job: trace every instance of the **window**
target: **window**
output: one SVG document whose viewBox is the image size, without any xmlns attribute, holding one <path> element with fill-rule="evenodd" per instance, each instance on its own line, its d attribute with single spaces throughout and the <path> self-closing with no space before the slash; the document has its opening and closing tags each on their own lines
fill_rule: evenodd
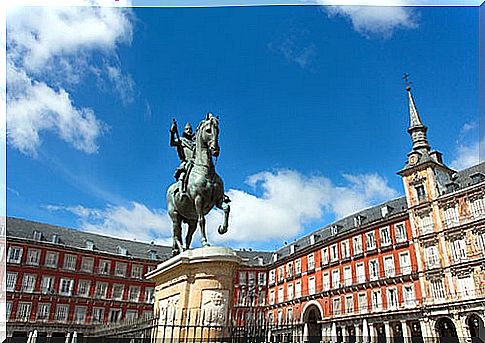
<svg viewBox="0 0 485 343">
<path fill-rule="evenodd" d="M 92 319 L 93 323 L 103 323 L 104 321 L 104 308 L 100 308 L 94 307 L 92 313 Z"/>
<path fill-rule="evenodd" d="M 292 300 L 294 295 L 293 292 L 293 284 L 291 283 L 287 285 L 287 300 Z"/>
<path fill-rule="evenodd" d="M 26 303 L 22 302 L 18 304 L 16 319 L 22 321 L 28 321 L 30 317 L 31 311 L 31 303 Z"/>
<path fill-rule="evenodd" d="M 71 296 L 73 288 L 74 280 L 66 278 L 62 278 L 60 279 L 59 294 L 62 295 L 67 296 Z"/>
<path fill-rule="evenodd" d="M 275 303 L 275 290 L 273 289 L 270 290 L 269 303 L 270 305 L 274 305 Z"/>
<path fill-rule="evenodd" d="M 147 268 L 147 273 L 149 273 L 154 270 L 155 270 L 156 266 L 148 265 Z"/>
<path fill-rule="evenodd" d="M 419 185 L 415 186 L 415 188 L 416 196 L 418 200 L 418 201 L 422 201 L 426 200 L 426 194 L 425 190 L 424 185 Z"/>
<path fill-rule="evenodd" d="M 457 280 L 458 288 L 459 295 L 460 295 L 462 299 L 467 299 L 476 297 L 475 296 L 475 287 L 473 277 L 470 275 L 465 276 L 461 275 L 462 276 L 458 276 Z"/>
<path fill-rule="evenodd" d="M 359 235 L 353 237 L 353 243 L 354 255 L 358 255 L 362 253 L 363 252 L 362 243 L 362 239 L 361 235 Z"/>
<path fill-rule="evenodd" d="M 41 293 L 46 294 L 53 294 L 54 292 L 54 285 L 55 277 L 51 276 L 44 276 L 42 277 L 41 286 Z"/>
<path fill-rule="evenodd" d="M 337 244 L 334 244 L 330 246 L 330 258 L 331 262 L 339 261 L 337 260 L 339 259 L 338 252 L 338 248 Z"/>
<path fill-rule="evenodd" d="M 358 296 L 358 304 L 360 313 L 366 313 L 367 311 L 367 294 L 365 293 L 359 293 Z"/>
<path fill-rule="evenodd" d="M 375 310 L 380 310 L 382 307 L 382 300 L 381 291 L 379 290 L 375 290 L 373 291 L 372 292 L 372 308 Z"/>
<path fill-rule="evenodd" d="M 23 278 L 22 287 L 22 291 L 26 292 L 27 293 L 33 293 L 34 291 L 35 286 L 36 276 L 35 274 L 24 274 Z"/>
<path fill-rule="evenodd" d="M 323 279 L 323 291 L 327 291 L 330 290 L 330 279 L 329 272 L 325 272 L 322 277 Z"/>
<path fill-rule="evenodd" d="M 132 278 L 141 278 L 142 276 L 142 265 L 133 264 L 132 266 L 131 275 Z"/>
<path fill-rule="evenodd" d="M 10 318 L 12 307 L 12 302 L 8 301 L 6 304 L 6 320 L 8 321 Z"/>
<path fill-rule="evenodd" d="M 7 272 L 6 285 L 6 290 L 9 291 L 15 291 L 15 290 L 17 279 L 18 274 L 17 273 Z"/>
<path fill-rule="evenodd" d="M 286 269 L 286 274 L 287 278 L 292 278 L 294 273 L 293 272 L 293 262 L 289 262 L 288 264 L 287 262 Z"/>
<path fill-rule="evenodd" d="M 20 247 L 13 247 L 13 246 L 9 248 L 8 259 L 8 261 L 6 262 L 20 264 L 22 256 L 23 249 Z"/>
<path fill-rule="evenodd" d="M 436 246 L 430 246 L 425 248 L 425 250 L 426 264 L 427 268 L 437 268 L 441 266 L 438 254 L 438 251 Z"/>
<path fill-rule="evenodd" d="M 292 323 L 293 321 L 293 310 L 292 308 L 288 308 L 287 313 L 287 319 L 286 319 L 288 324 Z"/>
<path fill-rule="evenodd" d="M 297 276 L 301 274 L 301 259 L 297 259 L 296 261 L 295 259 L 295 275 Z"/>
<path fill-rule="evenodd" d="M 89 273 L 91 273 L 93 272 L 94 264 L 94 259 L 95 258 L 83 256 L 85 257 L 82 257 L 81 271 Z"/>
<path fill-rule="evenodd" d="M 90 289 L 90 285 L 92 283 L 88 280 L 79 280 L 78 286 L 77 295 L 81 297 L 89 297 Z"/>
<path fill-rule="evenodd" d="M 339 296 L 338 298 L 334 298 L 332 303 L 333 311 L 333 315 L 340 315 L 341 313 L 341 300 Z"/>
<path fill-rule="evenodd" d="M 300 298 L 301 296 L 301 282 L 299 281 L 298 280 L 295 284 L 295 298 Z"/>
<path fill-rule="evenodd" d="M 366 279 L 365 274 L 365 268 L 364 263 L 357 263 L 356 265 L 356 269 L 357 283 L 365 283 Z"/>
<path fill-rule="evenodd" d="M 72 255 L 66 254 L 64 257 L 63 269 L 70 270 L 75 270 L 76 268 L 76 259 L 77 261 L 76 255 Z"/>
<path fill-rule="evenodd" d="M 154 260 L 158 259 L 157 258 L 157 252 L 153 250 L 149 250 L 148 253 L 148 255 L 149 259 Z"/>
<path fill-rule="evenodd" d="M 445 299 L 445 292 L 444 288 L 443 281 L 442 279 L 434 279 L 430 281 L 430 285 L 431 291 L 433 298 L 437 300 L 441 300 Z"/>
<path fill-rule="evenodd" d="M 418 224 L 420 228 L 421 234 L 427 234 L 433 232 L 434 230 L 433 222 L 431 217 L 429 213 L 425 214 L 422 214 L 422 215 L 418 217 Z"/>
<path fill-rule="evenodd" d="M 56 234 L 54 234 L 53 233 L 51 242 L 57 244 L 61 243 L 60 242 L 60 236 Z"/>
<path fill-rule="evenodd" d="M 475 217 L 479 217 L 485 214 L 485 202 L 483 197 L 476 197 L 478 198 L 471 199 L 470 204 L 472 215 Z"/>
<path fill-rule="evenodd" d="M 137 302 L 139 300 L 140 288 L 139 286 L 130 286 L 129 289 L 129 301 L 133 302 Z"/>
<path fill-rule="evenodd" d="M 126 312 L 126 316 L 125 320 L 128 321 L 134 321 L 138 316 L 138 312 L 135 310 L 127 310 Z"/>
<path fill-rule="evenodd" d="M 353 280 L 352 279 L 352 275 L 351 266 L 348 266 L 344 267 L 344 284 L 345 286 L 349 286 L 351 285 Z"/>
<path fill-rule="evenodd" d="M 385 227 L 380 229 L 380 238 L 381 246 L 383 247 L 388 246 L 392 244 L 389 227 Z"/>
<path fill-rule="evenodd" d="M 56 252 L 47 252 L 46 254 L 45 265 L 46 267 L 57 268 L 58 262 L 58 253 Z"/>
<path fill-rule="evenodd" d="M 109 315 L 109 323 L 117 323 L 121 318 L 121 309 L 111 309 Z"/>
<path fill-rule="evenodd" d="M 113 287 L 112 295 L 112 299 L 115 300 L 122 300 L 123 298 L 124 285 L 120 284 L 115 284 Z"/>
<path fill-rule="evenodd" d="M 397 243 L 401 243 L 407 241 L 407 235 L 404 223 L 399 223 L 394 226 L 395 230 L 395 235 L 396 241 Z"/>
<path fill-rule="evenodd" d="M 375 232 L 373 231 L 366 233 L 366 249 L 368 250 L 372 250 L 376 249 L 376 245 Z"/>
<path fill-rule="evenodd" d="M 117 253 L 124 256 L 127 256 L 128 254 L 127 248 L 120 246 L 118 246 L 117 249 Z"/>
<path fill-rule="evenodd" d="M 453 262 L 455 263 L 459 263 L 464 261 L 467 260 L 466 244 L 464 239 L 456 239 L 451 242 L 450 243 L 452 252 Z"/>
<path fill-rule="evenodd" d="M 388 277 L 394 277 L 395 275 L 395 269 L 394 260 L 392 255 L 388 256 L 385 256 L 384 259 L 385 276 Z"/>
<path fill-rule="evenodd" d="M 101 282 L 97 282 L 96 284 L 95 293 L 95 297 L 98 298 L 106 298 L 107 284 L 108 283 Z"/>
<path fill-rule="evenodd" d="M 340 270 L 336 269 L 332 271 L 332 287 L 335 289 L 340 287 L 340 276 L 339 271 Z"/>
<path fill-rule="evenodd" d="M 145 303 L 153 303 L 154 301 L 154 288 L 152 287 L 145 287 L 145 291 L 144 298 Z"/>
<path fill-rule="evenodd" d="M 373 281 L 378 279 L 379 277 L 379 265 L 377 260 L 375 259 L 369 261 L 369 272 L 370 280 Z"/>
<path fill-rule="evenodd" d="M 443 211 L 444 223 L 446 227 L 452 227 L 458 224 L 459 222 L 459 218 L 458 211 L 456 205 L 454 205 L 443 209 Z"/>
<path fill-rule="evenodd" d="M 275 282 L 275 271 L 274 269 L 270 271 L 269 278 L 269 282 L 270 284 L 274 284 Z"/>
<path fill-rule="evenodd" d="M 258 275 L 258 283 L 261 287 L 262 286 L 266 285 L 266 273 L 264 272 L 259 272 Z"/>
<path fill-rule="evenodd" d="M 106 260 L 100 260 L 99 263 L 98 269 L 98 273 L 104 275 L 109 275 L 110 273 L 110 269 L 111 265 L 110 261 Z"/>
<path fill-rule="evenodd" d="M 308 294 L 311 295 L 315 294 L 316 293 L 315 284 L 315 277 L 313 276 L 309 278 L 308 279 Z"/>
<path fill-rule="evenodd" d="M 399 254 L 400 268 L 401 274 L 404 275 L 410 274 L 412 271 L 411 265 L 410 256 L 408 252 L 404 252 Z"/>
<path fill-rule="evenodd" d="M 82 324 L 85 322 L 86 318 L 86 309 L 88 309 L 84 306 L 76 306 L 74 312 L 74 322 L 77 324 Z"/>
<path fill-rule="evenodd" d="M 41 303 L 38 305 L 37 320 L 39 320 L 44 321 L 49 320 L 50 310 L 50 308 L 51 304 L 47 303 Z"/>
<path fill-rule="evenodd" d="M 255 273 L 253 272 L 248 272 L 248 285 L 250 286 L 254 286 L 255 282 Z"/>
<path fill-rule="evenodd" d="M 403 288 L 403 293 L 404 303 L 405 307 L 413 307 L 416 305 L 415 302 L 415 295 L 413 285 L 404 285 Z"/>
<path fill-rule="evenodd" d="M 388 309 L 397 309 L 398 305 L 398 301 L 397 290 L 396 288 L 388 288 L 387 291 L 387 305 Z"/>
<path fill-rule="evenodd" d="M 353 295 L 347 295 L 345 298 L 345 311 L 347 314 L 355 312 L 354 311 L 354 302 Z"/>
<path fill-rule="evenodd" d="M 115 267 L 115 272 L 116 276 L 126 276 L 127 264 L 125 263 L 120 262 L 116 262 Z"/>
<path fill-rule="evenodd" d="M 277 302 L 279 303 L 284 302 L 284 289 L 283 287 L 279 287 L 278 292 L 278 297 Z"/>
<path fill-rule="evenodd" d="M 312 253 L 307 256 L 307 260 L 308 264 L 307 266 L 309 271 L 311 271 L 315 269 L 315 263 L 314 254 Z"/>
<path fill-rule="evenodd" d="M 58 321 L 63 322 L 67 321 L 68 313 L 69 309 L 69 305 L 63 304 L 58 304 L 56 308 L 56 313 L 55 320 Z"/>
<path fill-rule="evenodd" d="M 321 261 L 322 265 L 327 265 L 329 261 L 328 258 L 328 247 L 324 247 L 326 248 L 322 248 L 321 253 Z"/>
<path fill-rule="evenodd" d="M 278 266 L 278 282 L 283 282 L 284 278 L 284 266 L 280 266 L 279 268 Z"/>
<path fill-rule="evenodd" d="M 279 310 L 277 314 L 277 321 L 278 325 L 282 325 L 283 323 L 283 311 L 281 310 Z"/>
<path fill-rule="evenodd" d="M 350 257 L 350 253 L 349 240 L 345 240 L 341 242 L 341 251 L 342 259 L 348 258 Z"/>
<path fill-rule="evenodd" d="M 43 237 L 43 234 L 39 231 L 34 230 L 33 235 L 33 239 L 36 241 L 41 241 Z"/>
<path fill-rule="evenodd" d="M 30 265 L 35 265 L 35 266 L 39 265 L 40 257 L 40 250 L 34 249 L 29 249 L 28 251 L 27 264 Z"/>
</svg>

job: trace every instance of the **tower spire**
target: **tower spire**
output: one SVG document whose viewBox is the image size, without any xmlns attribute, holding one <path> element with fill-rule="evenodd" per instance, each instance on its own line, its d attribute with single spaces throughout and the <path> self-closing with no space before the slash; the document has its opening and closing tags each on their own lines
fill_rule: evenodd
<svg viewBox="0 0 485 343">
<path fill-rule="evenodd" d="M 422 122 L 416 107 L 414 99 L 412 94 L 410 85 L 413 83 L 409 81 L 409 74 L 405 73 L 403 79 L 405 80 L 406 88 L 408 95 L 409 114 L 410 118 L 410 125 L 407 131 L 411 136 L 413 144 L 413 151 L 423 151 L 429 152 L 430 148 L 427 138 L 427 128 Z"/>
</svg>

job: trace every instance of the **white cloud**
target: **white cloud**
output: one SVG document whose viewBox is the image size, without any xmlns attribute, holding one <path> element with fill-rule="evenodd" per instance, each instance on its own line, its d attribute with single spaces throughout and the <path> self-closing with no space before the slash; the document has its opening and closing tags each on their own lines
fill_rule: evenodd
<svg viewBox="0 0 485 343">
<path fill-rule="evenodd" d="M 452 168 L 458 171 L 470 167 L 479 163 L 483 160 L 480 153 L 481 150 L 485 149 L 485 138 L 480 141 L 469 144 L 459 144 L 456 150 L 456 156 L 450 164 Z"/>
<path fill-rule="evenodd" d="M 301 233 L 305 223 L 322 219 L 325 214 L 333 214 L 339 218 L 393 197 L 397 196 L 398 192 L 388 186 L 387 181 L 376 174 L 352 175 L 347 174 L 343 176 L 347 184 L 339 187 L 326 177 L 307 177 L 295 171 L 285 170 L 281 171 L 259 173 L 248 178 L 248 184 L 258 187 L 263 191 L 261 197 L 238 190 L 231 189 L 227 193 L 232 200 L 231 205 L 230 227 L 228 233 L 223 236 L 214 234 L 215 230 L 209 230 L 214 241 L 253 242 L 260 242 L 275 239 L 287 239 Z M 212 214 L 208 224 L 215 228 L 221 223 L 222 215 L 220 211 Z"/>
<path fill-rule="evenodd" d="M 214 210 L 207 216 L 207 232 L 212 243 L 216 244 L 227 242 L 231 245 L 247 244 L 288 239 L 301 233 L 305 224 L 317 220 L 322 220 L 325 215 L 331 214 L 339 218 L 375 204 L 396 197 L 399 193 L 388 186 L 387 181 L 376 174 L 351 175 L 345 174 L 346 185 L 336 186 L 327 178 L 319 176 L 308 177 L 290 169 L 271 172 L 263 172 L 250 176 L 247 180 L 248 184 L 262 191 L 262 195 L 258 196 L 239 190 L 231 189 L 226 192 L 231 199 L 230 230 L 222 236 L 217 233 L 217 228 L 222 222 L 222 211 Z M 87 208 L 83 206 L 60 206 L 50 205 L 46 208 L 52 211 L 68 211 L 78 216 L 81 230 L 127 239 L 135 238 L 140 241 L 155 241 L 161 244 L 171 245 L 172 223 L 164 209 L 152 210 L 140 203 L 132 202 L 129 207 L 108 205 L 105 209 Z M 199 229 L 194 237 L 193 246 L 199 246 Z"/>
<path fill-rule="evenodd" d="M 349 19 L 352 23 L 354 30 L 367 37 L 376 35 L 388 38 L 392 36 L 393 32 L 397 29 L 412 29 L 418 26 L 416 16 L 416 12 L 409 8 L 396 6 L 327 6 L 325 8 L 329 16 L 341 16 Z"/>
<path fill-rule="evenodd" d="M 10 145 L 24 153 L 35 155 L 40 144 L 43 131 L 51 131 L 78 150 L 91 154 L 97 150 L 97 140 L 106 126 L 96 116 L 92 109 L 75 105 L 68 87 L 79 82 L 95 69 L 91 56 L 93 52 L 99 53 L 107 60 L 117 61 L 116 48 L 121 43 L 130 43 L 132 38 L 131 12 L 123 9 L 84 6 L 74 7 L 63 7 L 48 7 L 10 8 L 8 12 L 7 29 L 7 140 Z M 124 75 L 118 66 L 103 71 L 123 100 L 129 101 L 134 84 L 129 75 Z M 83 4 L 94 4 L 87 1 Z"/>
<path fill-rule="evenodd" d="M 45 207 L 52 211 L 67 211 L 72 213 L 78 217 L 80 221 L 80 229 L 84 231 L 108 236 L 145 242 L 155 241 L 158 244 L 171 245 L 171 221 L 164 210 L 151 210 L 144 205 L 137 202 L 132 202 L 129 207 L 121 206 L 114 206 L 110 205 L 103 209 L 88 208 L 83 206 L 66 206 L 49 205 Z"/>
</svg>

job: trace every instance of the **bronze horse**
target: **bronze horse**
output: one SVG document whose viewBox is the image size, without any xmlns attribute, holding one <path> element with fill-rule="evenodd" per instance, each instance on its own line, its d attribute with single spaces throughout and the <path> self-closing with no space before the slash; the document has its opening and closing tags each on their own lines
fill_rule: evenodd
<svg viewBox="0 0 485 343">
<path fill-rule="evenodd" d="M 209 213 L 214 206 L 224 211 L 224 218 L 223 225 L 219 227 L 218 231 L 221 235 L 227 232 L 230 207 L 228 198 L 224 194 L 224 188 L 223 181 L 216 172 L 212 159 L 213 156 L 218 157 L 220 150 L 218 139 L 219 133 L 218 118 L 208 114 L 205 120 L 200 123 L 196 132 L 196 144 L 193 165 L 190 169 L 187 182 L 187 193 L 181 195 L 180 186 L 180 182 L 176 182 L 169 187 L 167 191 L 167 209 L 173 225 L 173 255 L 177 255 L 190 247 L 193 235 L 197 228 L 198 223 L 201 231 L 201 243 L 203 247 L 208 246 L 205 215 Z M 182 223 L 188 224 L 188 228 L 185 241 L 185 250 L 182 241 Z"/>
</svg>

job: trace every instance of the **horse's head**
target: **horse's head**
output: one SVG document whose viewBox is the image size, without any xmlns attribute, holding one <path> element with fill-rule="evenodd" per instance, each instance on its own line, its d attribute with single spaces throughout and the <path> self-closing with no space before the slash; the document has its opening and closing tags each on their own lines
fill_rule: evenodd
<svg viewBox="0 0 485 343">
<path fill-rule="evenodd" d="M 197 144 L 201 144 L 201 147 L 207 147 L 209 151 L 212 156 L 216 157 L 220 154 L 220 149 L 218 141 L 219 132 L 218 123 L 218 118 L 209 113 L 206 118 L 206 119 L 202 121 L 197 130 Z"/>
</svg>

